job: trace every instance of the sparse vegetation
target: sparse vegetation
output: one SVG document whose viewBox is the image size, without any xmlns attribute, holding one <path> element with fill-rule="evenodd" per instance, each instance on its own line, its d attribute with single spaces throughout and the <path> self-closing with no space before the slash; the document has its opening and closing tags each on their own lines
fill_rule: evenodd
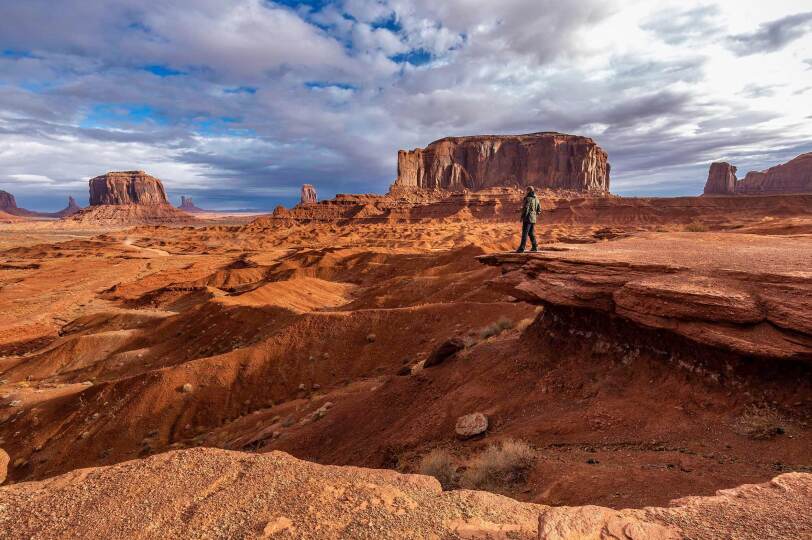
<svg viewBox="0 0 812 540">
<path fill-rule="evenodd" d="M 470 461 L 466 470 L 461 479 L 461 485 L 466 488 L 475 489 L 483 489 L 491 491 L 503 489 L 526 480 L 527 475 L 537 458 L 536 451 L 523 441 L 508 439 L 497 445 L 490 445 Z"/>
<path fill-rule="evenodd" d="M 419 474 L 432 476 L 439 481 L 444 490 L 447 490 L 456 487 L 456 481 L 457 461 L 447 450 L 439 449 L 434 449 L 421 459 L 418 469 Z"/>
<path fill-rule="evenodd" d="M 462 338 L 465 348 L 469 348 L 473 346 L 477 343 L 477 341 L 474 337 L 469 335 Z"/>
<path fill-rule="evenodd" d="M 739 417 L 734 422 L 734 431 L 739 434 L 746 436 L 752 439 L 761 440 L 770 439 L 778 435 L 783 434 L 785 430 L 784 426 L 785 420 L 776 409 L 766 404 L 762 405 L 751 404 L 747 406 Z"/>
<path fill-rule="evenodd" d="M 684 230 L 688 232 L 706 232 L 709 230 L 706 225 L 698 222 L 692 222 L 684 227 Z"/>
<path fill-rule="evenodd" d="M 511 329 L 515 326 L 515 323 L 510 319 L 506 317 L 502 317 L 495 322 L 487 326 L 480 331 L 480 338 L 485 339 L 500 334 L 506 330 Z"/>
</svg>

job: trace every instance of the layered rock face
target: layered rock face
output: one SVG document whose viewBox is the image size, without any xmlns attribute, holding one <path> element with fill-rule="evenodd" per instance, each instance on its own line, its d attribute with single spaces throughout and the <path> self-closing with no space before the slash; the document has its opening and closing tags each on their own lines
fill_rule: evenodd
<svg viewBox="0 0 812 540">
<path fill-rule="evenodd" d="M 143 171 L 125 171 L 121 172 L 112 172 L 93 178 L 89 182 L 91 206 L 106 205 L 168 205 L 169 201 L 161 181 Z"/>
<path fill-rule="evenodd" d="M 604 193 L 608 193 L 610 168 L 606 152 L 589 138 L 552 132 L 544 132 L 525 135 L 450 137 L 433 142 L 428 147 L 398 152 L 398 177 L 392 187 L 394 192 L 400 189 L 411 189 L 477 190 L 490 187 L 511 186 L 545 188 Z"/>
<path fill-rule="evenodd" d="M 726 162 L 716 162 L 711 164 L 709 171 L 708 178 L 704 190 L 704 194 L 708 195 L 713 194 L 731 194 L 735 193 L 737 180 L 736 175 L 737 168 Z"/>
<path fill-rule="evenodd" d="M 192 213 L 197 213 L 204 212 L 206 211 L 196 206 L 193 201 L 192 197 L 181 196 L 181 203 L 178 208 L 184 211 Z"/>
<path fill-rule="evenodd" d="M 482 262 L 502 266 L 504 274 L 493 285 L 515 297 L 565 311 L 573 308 L 623 321 L 629 330 L 654 329 L 676 335 L 707 347 L 731 352 L 741 357 L 781 360 L 812 361 L 812 276 L 808 271 L 808 261 L 812 259 L 812 241 L 804 238 L 749 237 L 745 235 L 678 233 L 674 234 L 645 234 L 601 245 L 595 244 L 566 248 L 526 256 L 522 254 L 496 254 L 479 257 Z"/>
<path fill-rule="evenodd" d="M 803 193 L 812 191 L 812 152 L 803 154 L 784 164 L 779 165 L 762 172 L 749 172 L 744 179 L 738 182 L 736 186 L 736 193 L 751 194 Z"/>
<path fill-rule="evenodd" d="M 54 217 L 64 217 L 72 215 L 82 210 L 82 209 L 77 203 L 75 199 L 71 196 L 69 196 L 68 201 L 68 205 L 64 209 L 54 213 Z"/>
<path fill-rule="evenodd" d="M 317 203 L 317 196 L 316 191 L 313 185 L 309 184 L 303 184 L 301 188 L 301 193 L 300 204 L 304 205 L 313 204 Z"/>
<path fill-rule="evenodd" d="M 804 193 L 812 193 L 812 152 L 801 155 L 786 163 L 770 168 L 765 171 L 749 171 L 743 179 L 737 181 L 736 174 L 736 167 L 724 162 L 712 163 L 704 190 L 704 194 L 733 195 L 731 194 L 764 195 Z"/>
</svg>

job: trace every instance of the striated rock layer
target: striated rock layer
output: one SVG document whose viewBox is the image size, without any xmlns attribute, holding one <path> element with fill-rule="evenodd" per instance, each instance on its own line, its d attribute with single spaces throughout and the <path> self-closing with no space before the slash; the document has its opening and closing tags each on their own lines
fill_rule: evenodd
<svg viewBox="0 0 812 540">
<path fill-rule="evenodd" d="M 492 187 L 533 186 L 537 188 L 545 188 L 604 193 L 608 193 L 610 168 L 605 151 L 589 138 L 552 132 L 543 132 L 524 135 L 451 137 L 435 141 L 426 147 L 398 153 L 398 177 L 392 187 L 393 191 L 409 189 L 477 190 Z"/>
<path fill-rule="evenodd" d="M 143 171 L 125 171 L 121 172 L 112 172 L 93 178 L 89 181 L 90 197 L 90 205 L 126 205 L 130 204 L 143 205 L 169 205 L 165 190 L 160 180 L 147 174 Z"/>
<path fill-rule="evenodd" d="M 812 499 L 812 475 L 800 473 L 783 474 L 767 483 L 722 490 L 712 497 L 688 497 L 674 501 L 670 507 L 617 510 L 597 506 L 555 507 L 518 502 L 503 496 L 468 490 L 442 491 L 438 480 L 425 476 L 400 474 L 394 471 L 320 465 L 299 460 L 284 453 L 250 454 L 213 449 L 193 449 L 166 453 L 113 466 L 81 470 L 43 481 L 18 484 L 0 488 L 0 531 L 6 539 L 48 538 L 129 538 L 145 535 L 162 537 L 339 539 L 344 538 L 407 539 L 435 538 L 553 540 L 628 538 L 660 540 L 728 538 L 747 539 L 802 539 L 812 534 L 812 518 L 807 510 Z"/>
<path fill-rule="evenodd" d="M 704 190 L 705 195 L 730 195 L 734 194 L 759 195 L 791 194 L 798 193 L 812 193 L 812 152 L 801 155 L 786 163 L 772 167 L 764 171 L 749 171 L 741 181 L 736 178 L 736 167 L 724 162 L 712 163 L 710 167 L 707 181 Z"/>
<path fill-rule="evenodd" d="M 778 238 L 744 235 L 676 233 L 672 234 L 645 234 L 605 244 L 565 247 L 530 255 L 516 254 L 481 255 L 480 260 L 486 264 L 501 265 L 504 273 L 493 285 L 515 297 L 535 303 L 600 312 L 642 327 L 663 330 L 713 348 L 726 350 L 742 356 L 776 360 L 812 361 L 812 277 L 808 263 L 812 258 L 812 239 L 806 237 Z"/>
<path fill-rule="evenodd" d="M 788 162 L 768 169 L 762 172 L 749 172 L 736 186 L 736 193 L 752 194 L 797 193 L 812 192 L 812 152 L 799 156 Z"/>
</svg>

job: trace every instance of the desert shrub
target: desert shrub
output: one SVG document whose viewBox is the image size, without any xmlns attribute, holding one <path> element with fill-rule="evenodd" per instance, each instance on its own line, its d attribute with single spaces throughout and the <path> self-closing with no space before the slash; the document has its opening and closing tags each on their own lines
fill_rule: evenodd
<svg viewBox="0 0 812 540">
<path fill-rule="evenodd" d="M 502 317 L 495 322 L 487 326 L 480 331 L 480 337 L 483 339 L 500 334 L 504 331 L 512 328 L 516 325 L 512 320 L 506 317 Z"/>
<path fill-rule="evenodd" d="M 739 434 L 758 440 L 769 439 L 784 433 L 784 427 L 785 421 L 778 411 L 769 405 L 759 405 L 753 404 L 745 407 L 742 413 L 734 422 L 734 431 Z"/>
<path fill-rule="evenodd" d="M 696 222 L 692 222 L 684 227 L 684 230 L 688 232 L 708 232 L 708 227 L 702 223 Z"/>
<path fill-rule="evenodd" d="M 490 445 L 480 453 L 470 460 L 461 480 L 462 487 L 474 489 L 496 490 L 506 488 L 514 484 L 524 482 L 537 457 L 536 452 L 524 441 L 509 439 L 497 445 Z"/>
<path fill-rule="evenodd" d="M 477 342 L 477 340 L 472 336 L 466 336 L 462 338 L 462 340 L 465 346 L 465 348 L 469 348 L 474 346 Z"/>
<path fill-rule="evenodd" d="M 438 480 L 445 491 L 456 487 L 456 477 L 457 463 L 454 457 L 448 451 L 441 449 L 434 449 L 421 459 L 418 469 L 419 474 L 432 476 Z"/>
</svg>

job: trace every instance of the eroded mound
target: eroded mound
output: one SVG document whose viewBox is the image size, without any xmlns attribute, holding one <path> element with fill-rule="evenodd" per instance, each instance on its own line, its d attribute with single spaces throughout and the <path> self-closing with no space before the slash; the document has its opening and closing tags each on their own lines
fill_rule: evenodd
<svg viewBox="0 0 812 540">
<path fill-rule="evenodd" d="M 161 537 L 252 538 L 414 538 L 500 538 L 560 540 L 579 538 L 640 538 L 670 540 L 682 538 L 795 539 L 812 533 L 812 520 L 806 511 L 812 494 L 812 474 L 782 474 L 768 484 L 753 485 L 722 491 L 713 497 L 693 497 L 675 502 L 674 507 L 616 511 L 595 506 L 554 508 L 524 503 L 488 493 L 461 490 L 444 492 L 434 478 L 369 469 L 323 466 L 302 461 L 280 452 L 256 455 L 210 449 L 198 449 L 168 453 L 111 467 L 82 470 L 44 481 L 0 488 L 0 529 L 4 538 L 62 538 L 67 534 L 76 538 L 126 538 L 160 531 Z"/>
</svg>

